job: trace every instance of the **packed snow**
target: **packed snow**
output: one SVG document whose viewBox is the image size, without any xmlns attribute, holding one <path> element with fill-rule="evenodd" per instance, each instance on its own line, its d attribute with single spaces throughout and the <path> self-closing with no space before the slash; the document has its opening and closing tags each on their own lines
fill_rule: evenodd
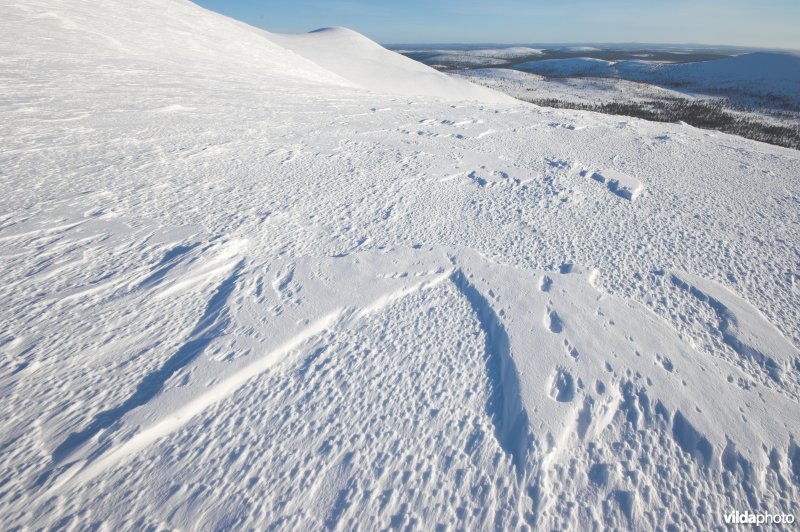
<svg viewBox="0 0 800 532">
<path fill-rule="evenodd" d="M 412 62 L 347 29 L 331 29 L 298 36 L 278 35 L 249 27 L 181 0 L 32 0 L 0 6 L 0 119 L 2 320 L 0 525 L 4 528 L 216 529 L 722 529 L 724 513 L 738 510 L 800 515 L 800 152 L 682 125 L 535 107 Z"/>
</svg>

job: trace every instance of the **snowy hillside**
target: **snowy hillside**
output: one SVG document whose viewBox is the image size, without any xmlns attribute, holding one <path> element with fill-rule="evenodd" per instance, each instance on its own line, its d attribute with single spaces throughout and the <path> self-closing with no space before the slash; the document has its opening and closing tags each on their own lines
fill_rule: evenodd
<svg viewBox="0 0 800 532">
<path fill-rule="evenodd" d="M 482 102 L 513 103 L 513 99 L 499 93 L 449 77 L 431 68 L 396 53 L 390 52 L 357 32 L 344 28 L 326 28 L 303 35 L 268 35 L 269 39 L 362 87 L 390 94 L 429 96 L 446 99 L 477 100 Z"/>
<path fill-rule="evenodd" d="M 771 97 L 781 97 L 800 105 L 800 53 L 756 52 L 734 57 L 712 61 L 671 65 L 655 65 L 644 62 L 623 62 L 616 66 L 622 73 L 630 72 L 635 76 L 645 79 L 652 75 L 655 79 L 664 83 L 684 83 L 697 89 L 708 89 L 720 91 L 741 91 L 747 94 L 765 95 Z"/>
<path fill-rule="evenodd" d="M 463 529 L 720 529 L 731 510 L 800 515 L 800 152 L 684 126 L 525 105 L 406 60 L 350 30 L 335 29 L 297 36 L 277 35 L 245 26 L 181 0 L 31 0 L 0 5 L 0 248 L 1 346 L 0 383 L 0 524 L 3 529 Z"/>
<path fill-rule="evenodd" d="M 612 62 L 589 58 L 552 59 L 518 64 L 515 68 L 549 76 L 587 76 L 612 77 L 691 89 L 695 91 L 716 94 L 725 94 L 784 99 L 800 106 L 800 54 L 789 52 L 755 52 L 722 59 L 677 64 L 642 60 L 631 60 Z"/>
</svg>

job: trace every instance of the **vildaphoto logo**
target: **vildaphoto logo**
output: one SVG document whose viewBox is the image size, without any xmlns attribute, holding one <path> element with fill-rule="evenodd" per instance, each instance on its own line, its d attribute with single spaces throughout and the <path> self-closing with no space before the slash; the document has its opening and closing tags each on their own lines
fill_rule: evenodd
<svg viewBox="0 0 800 532">
<path fill-rule="evenodd" d="M 776 524 L 793 524 L 795 521 L 795 516 L 792 514 L 783 514 L 755 513 L 748 511 L 740 512 L 734 511 L 723 515 L 725 524 L 749 524 L 758 526 Z"/>
</svg>

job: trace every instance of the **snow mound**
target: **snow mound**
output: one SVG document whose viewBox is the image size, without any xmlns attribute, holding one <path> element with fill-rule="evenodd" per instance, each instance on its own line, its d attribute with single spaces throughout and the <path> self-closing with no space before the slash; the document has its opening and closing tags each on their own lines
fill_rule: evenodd
<svg viewBox="0 0 800 532">
<path fill-rule="evenodd" d="M 343 87 L 359 87 L 378 92 L 408 96 L 431 96 L 448 100 L 469 100 L 490 103 L 518 103 L 513 99 L 501 93 L 450 77 L 384 48 L 354 31 L 342 28 L 329 28 L 303 35 L 278 35 L 251 27 L 181 0 L 145 0 L 135 3 L 113 2 L 85 3 L 69 0 L 33 1 L 24 6 L 14 6 L 8 10 L 7 22 L 29 26 L 30 30 L 21 42 L 8 39 L 0 42 L 0 53 L 7 58 L 22 52 L 28 57 L 38 57 L 57 68 L 62 64 L 57 59 L 78 59 L 85 64 L 110 72 L 136 64 L 138 68 L 180 71 L 190 78 L 258 79 L 274 84 L 288 78 Z M 54 34 L 58 36 L 57 54 L 53 53 Z"/>
<path fill-rule="evenodd" d="M 471 100 L 492 103 L 516 103 L 514 99 L 500 93 L 446 75 L 418 62 L 386 49 L 361 34 L 346 28 L 336 27 L 317 30 L 306 34 L 296 35 L 269 34 L 273 41 L 361 87 L 378 92 L 408 96 L 425 96 L 451 100 Z"/>
</svg>

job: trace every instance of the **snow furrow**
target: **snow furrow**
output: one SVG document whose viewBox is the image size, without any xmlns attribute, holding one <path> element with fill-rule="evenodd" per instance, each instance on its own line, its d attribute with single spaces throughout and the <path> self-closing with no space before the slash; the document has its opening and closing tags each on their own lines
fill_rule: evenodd
<svg viewBox="0 0 800 532">
<path fill-rule="evenodd" d="M 72 452 L 93 438 L 101 431 L 120 421 L 128 412 L 145 404 L 160 392 L 168 380 L 198 357 L 212 341 L 224 332 L 231 319 L 227 311 L 228 300 L 236 287 L 244 262 L 240 261 L 229 277 L 222 281 L 208 302 L 203 314 L 186 340 L 157 370 L 147 375 L 139 382 L 134 393 L 125 401 L 117 407 L 98 413 L 85 429 L 73 433 L 53 451 L 53 464 L 57 466 L 68 460 Z"/>
<path fill-rule="evenodd" d="M 720 527 L 719 516 L 734 509 L 800 514 L 800 318 L 796 283 L 800 245 L 799 152 L 683 125 L 518 104 L 398 57 L 350 30 L 331 29 L 300 37 L 278 36 L 205 11 L 185 0 L 29 0 L 1 6 L 0 209 L 0 353 L 0 529 L 185 529 L 189 530 L 446 529 L 688 530 Z"/>
<path fill-rule="evenodd" d="M 521 402 L 519 383 L 507 333 L 491 304 L 469 280 L 462 269 L 458 267 L 449 278 L 469 303 L 485 335 L 485 355 L 487 374 L 493 390 L 488 407 L 488 414 L 495 426 L 495 433 L 501 447 L 512 459 L 520 479 L 525 478 L 526 458 L 530 438 L 527 414 Z"/>
<path fill-rule="evenodd" d="M 409 283 L 399 290 L 385 294 L 361 308 L 343 309 L 317 319 L 276 348 L 209 386 L 198 395 L 176 409 L 161 416 L 161 420 L 147 427 L 141 428 L 125 441 L 107 448 L 106 444 L 89 453 L 87 458 L 65 466 L 51 485 L 49 491 L 60 491 L 68 486 L 84 484 L 108 469 L 114 467 L 159 439 L 175 432 L 209 407 L 231 396 L 251 379 L 267 371 L 283 361 L 285 357 L 324 331 L 334 328 L 346 328 L 358 321 L 415 292 L 436 286 L 448 279 L 449 271 L 428 279 Z M 135 394 L 119 407 L 99 414 L 88 428 L 72 435 L 53 452 L 54 467 L 69 461 L 70 456 L 83 446 L 91 445 L 90 440 L 102 430 L 122 421 L 126 413 L 145 404 L 159 393 L 167 379 L 191 362 L 220 334 L 225 330 L 229 322 L 225 304 L 233 291 L 243 265 L 241 262 L 229 278 L 222 283 L 210 301 L 204 314 L 187 341 L 158 371 L 147 376 L 140 383 Z M 40 477 L 45 480 L 51 475 L 47 472 Z"/>
</svg>

